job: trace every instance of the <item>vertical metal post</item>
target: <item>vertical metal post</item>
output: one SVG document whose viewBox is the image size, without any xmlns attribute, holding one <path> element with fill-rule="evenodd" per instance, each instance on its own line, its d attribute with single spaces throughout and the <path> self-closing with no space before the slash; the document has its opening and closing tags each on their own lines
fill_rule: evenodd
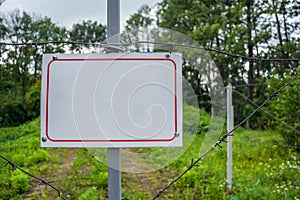
<svg viewBox="0 0 300 200">
<path fill-rule="evenodd" d="M 227 190 L 228 194 L 231 194 L 232 192 L 232 135 L 229 135 L 228 137 L 227 150 Z M 234 127 L 234 115 L 232 101 L 232 87 L 230 83 L 226 88 L 227 96 L 227 132 L 231 131 Z M 233 134 L 232 132 L 231 134 Z"/>
<path fill-rule="evenodd" d="M 109 148 L 108 151 L 108 199 L 111 200 L 121 200 L 121 152 L 119 148 Z M 119 37 L 115 37 L 111 38 L 113 36 L 120 33 L 120 0 L 107 0 L 107 31 L 108 43 L 119 43 Z"/>
<path fill-rule="evenodd" d="M 120 33 L 120 0 L 107 0 L 107 31 L 108 43 L 119 43 L 119 37 L 110 38 L 113 36 Z"/>
<path fill-rule="evenodd" d="M 119 148 L 109 148 L 108 151 L 108 199 L 111 200 L 121 200 L 121 156 L 121 152 Z"/>
</svg>

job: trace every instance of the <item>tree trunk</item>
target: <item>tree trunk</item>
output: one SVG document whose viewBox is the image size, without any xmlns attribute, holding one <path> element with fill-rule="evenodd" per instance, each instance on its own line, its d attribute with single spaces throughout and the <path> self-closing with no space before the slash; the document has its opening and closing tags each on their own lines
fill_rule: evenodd
<svg viewBox="0 0 300 200">
<path fill-rule="evenodd" d="M 287 56 L 284 49 L 283 40 L 281 30 L 280 21 L 278 16 L 277 7 L 274 0 L 272 0 L 274 12 L 276 23 L 277 32 L 278 36 L 278 39 L 280 47 L 281 55 L 283 59 L 287 59 Z M 280 63 L 279 74 L 283 77 L 285 69 L 289 68 L 288 67 L 288 64 L 284 62 L 285 63 L 281 64 Z"/>
<path fill-rule="evenodd" d="M 281 3 L 281 8 L 283 9 L 282 11 L 283 19 L 282 17 L 283 21 L 284 29 L 285 42 L 289 42 L 289 32 L 287 22 L 287 16 L 286 18 L 287 11 L 286 7 L 288 4 L 289 3 L 285 1 L 287 0 L 283 0 Z"/>
<path fill-rule="evenodd" d="M 253 49 L 254 47 L 252 39 L 252 30 L 253 26 L 251 17 L 252 11 L 252 4 L 253 4 L 252 0 L 247 0 L 246 4 L 247 10 L 247 23 L 248 31 L 247 29 L 248 38 L 248 42 L 247 47 L 248 51 L 248 55 L 251 59 L 253 56 Z M 253 87 L 254 79 L 254 64 L 250 59 L 249 63 L 248 78 L 248 99 L 252 101 L 253 101 L 254 85 Z"/>
<path fill-rule="evenodd" d="M 22 80 L 23 78 L 22 83 L 22 101 L 23 107 L 25 105 L 26 101 L 26 75 L 24 72 L 23 76 Z"/>
</svg>

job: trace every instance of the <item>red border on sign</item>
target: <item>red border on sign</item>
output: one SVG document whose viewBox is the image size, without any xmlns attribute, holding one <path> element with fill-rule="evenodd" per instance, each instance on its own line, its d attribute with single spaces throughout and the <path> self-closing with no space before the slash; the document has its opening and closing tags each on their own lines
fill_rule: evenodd
<svg viewBox="0 0 300 200">
<path fill-rule="evenodd" d="M 59 59 L 54 59 L 49 62 L 47 67 L 46 94 L 46 136 L 50 141 L 55 142 L 169 142 L 175 139 L 176 138 L 176 134 L 178 130 L 178 126 L 177 101 L 177 96 L 176 83 L 177 85 L 176 76 L 177 68 L 174 60 L 167 58 L 63 58 Z M 67 61 L 114 61 L 112 60 L 119 61 L 129 61 L 127 60 L 136 61 L 169 61 L 173 63 L 174 67 L 174 88 L 175 92 L 174 99 L 174 109 L 175 113 L 174 122 L 174 134 L 171 138 L 167 139 L 156 139 L 136 140 L 57 140 L 53 139 L 49 136 L 48 127 L 49 123 L 48 120 L 48 116 L 49 111 L 48 109 L 49 99 L 49 95 L 50 73 L 50 66 L 53 62 L 62 61 L 64 62 Z"/>
</svg>

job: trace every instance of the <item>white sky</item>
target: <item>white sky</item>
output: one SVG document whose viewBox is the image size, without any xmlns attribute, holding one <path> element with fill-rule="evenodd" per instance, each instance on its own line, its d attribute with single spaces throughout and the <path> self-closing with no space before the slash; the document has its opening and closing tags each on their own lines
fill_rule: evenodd
<svg viewBox="0 0 300 200">
<path fill-rule="evenodd" d="M 47 16 L 51 18 L 53 22 L 57 23 L 58 25 L 63 26 L 69 28 L 75 23 L 81 22 L 83 20 L 96 20 L 103 24 L 107 24 L 106 19 L 107 11 L 106 13 L 107 0 L 46 0 L 5 0 L 0 7 L 0 12 L 5 12 L 13 10 L 14 8 L 18 8 L 27 12 L 39 14 L 43 16 Z M 143 4 L 147 4 L 151 7 L 162 0 L 120 0 L 121 4 L 121 30 L 125 25 L 126 20 L 140 8 Z"/>
</svg>

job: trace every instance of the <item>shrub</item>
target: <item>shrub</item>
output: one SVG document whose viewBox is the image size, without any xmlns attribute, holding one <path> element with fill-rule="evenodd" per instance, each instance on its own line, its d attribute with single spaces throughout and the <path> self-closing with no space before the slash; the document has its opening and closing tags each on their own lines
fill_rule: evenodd
<svg viewBox="0 0 300 200">
<path fill-rule="evenodd" d="M 300 79 L 296 79 L 281 92 L 279 94 L 270 104 L 271 109 L 273 114 L 280 120 L 274 121 L 270 124 L 283 136 L 287 145 L 300 147 L 300 139 L 298 131 L 300 127 L 300 106 L 299 102 L 300 96 Z M 285 78 L 273 78 L 268 81 L 273 83 L 277 81 L 278 82 L 283 82 L 285 83 L 295 77 L 288 72 Z M 276 84 L 269 87 L 270 92 L 274 92 L 279 86 Z M 296 70 L 300 73 L 300 67 Z"/>
<path fill-rule="evenodd" d="M 98 187 L 91 187 L 80 196 L 79 196 L 78 200 L 96 200 L 100 199 L 100 200 L 104 199 L 103 197 L 99 197 L 100 194 L 98 193 L 97 188 Z"/>
<path fill-rule="evenodd" d="M 29 183 L 28 176 L 19 171 L 16 171 L 13 175 L 11 179 L 12 181 L 12 186 L 14 190 L 17 194 L 21 194 L 27 192 L 29 188 Z"/>
</svg>

